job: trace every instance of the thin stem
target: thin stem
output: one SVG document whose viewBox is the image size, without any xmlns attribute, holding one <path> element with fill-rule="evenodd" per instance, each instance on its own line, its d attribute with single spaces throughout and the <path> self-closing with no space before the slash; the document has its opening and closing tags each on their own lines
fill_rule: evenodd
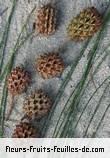
<svg viewBox="0 0 110 158">
<path fill-rule="evenodd" d="M 10 28 L 13 15 L 15 10 L 16 4 L 18 0 L 13 0 L 13 4 L 10 15 L 9 14 L 8 22 L 6 24 L 2 39 L 1 43 L 0 44 L 0 48 L 2 48 L 2 50 L 0 56 L 0 72 L 2 69 L 3 63 L 5 52 L 8 39 Z"/>
<path fill-rule="evenodd" d="M 0 122 L 0 127 L 1 125 L 0 132 L 0 137 L 3 137 L 4 125 L 4 114 L 6 106 L 7 98 L 6 96 L 8 95 L 8 89 L 7 91 L 6 81 L 5 81 L 3 89 L 2 97 L 0 105 L 1 109 L 0 107 L 0 119 L 1 117 Z"/>
<path fill-rule="evenodd" d="M 106 115 L 106 112 L 107 114 L 109 107 L 110 109 L 110 104 L 109 104 L 106 109 L 98 125 L 95 131 L 91 137 L 94 138 L 95 138 L 95 136 L 100 127 L 100 126 L 102 123 Z"/>
<path fill-rule="evenodd" d="M 99 108 L 102 101 L 104 97 L 105 93 L 109 87 L 109 84 L 107 84 L 106 88 L 105 88 L 103 93 L 102 96 L 101 96 L 99 101 L 96 107 L 90 120 L 86 129 L 85 133 L 83 137 L 86 137 L 88 131 L 93 119 Z"/>
<path fill-rule="evenodd" d="M 23 25 L 20 33 L 17 39 L 16 44 L 15 44 L 11 54 L 11 56 L 8 62 L 5 67 L 0 76 L 0 83 L 4 78 L 6 73 L 9 65 L 10 63 L 10 61 L 14 60 L 14 58 L 15 52 L 16 54 L 21 47 L 33 34 L 33 32 L 29 33 L 26 37 L 23 37 L 25 38 L 21 40 L 21 37 L 28 22 L 30 17 L 34 11 L 36 7 L 34 7 L 28 16 L 26 20 L 24 25 Z"/>
<path fill-rule="evenodd" d="M 12 94 L 11 99 L 10 108 L 7 114 L 6 121 L 8 121 L 12 112 L 14 105 L 14 96 Z"/>
<path fill-rule="evenodd" d="M 57 137 L 59 133 L 61 128 L 62 128 L 64 122 L 60 122 L 62 123 L 59 125 L 61 118 L 63 115 L 66 109 L 69 102 L 70 102 L 70 98 L 72 97 L 76 90 L 78 86 L 78 84 L 77 84 L 74 90 L 71 94 L 66 103 L 61 113 L 59 118 L 58 119 L 57 124 L 56 124 L 54 132 L 52 137 Z"/>
<path fill-rule="evenodd" d="M 82 116 L 86 110 L 88 106 L 88 105 L 94 96 L 98 91 L 106 82 L 109 78 L 110 80 L 110 76 L 106 78 L 94 92 L 89 99 L 81 113 L 77 121 L 75 126 L 74 127 L 74 131 L 72 132 L 74 132 L 78 125 L 80 121 Z"/>
</svg>

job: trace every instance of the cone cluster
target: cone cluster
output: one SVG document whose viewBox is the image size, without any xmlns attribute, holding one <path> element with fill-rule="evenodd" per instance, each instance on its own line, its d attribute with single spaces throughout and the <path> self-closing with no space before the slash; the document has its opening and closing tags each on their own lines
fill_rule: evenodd
<svg viewBox="0 0 110 158">
<path fill-rule="evenodd" d="M 46 115 L 50 110 L 52 103 L 51 99 L 41 90 L 37 90 L 26 98 L 26 99 L 23 106 L 23 112 L 25 116 L 29 119 L 28 122 L 26 122 L 20 121 L 20 122 L 15 128 L 12 137 L 15 138 L 32 138 L 39 137 L 39 132 L 31 125 L 30 120 L 36 119 L 40 119 Z M 101 17 L 96 8 L 92 7 L 84 10 L 78 15 L 73 19 L 71 21 L 67 29 L 68 36 L 73 40 L 82 41 L 80 40 L 85 40 L 85 39 L 94 35 L 94 33 L 98 31 L 102 23 L 102 21 Z M 58 53 L 47 53 L 43 55 L 36 59 L 35 67 L 37 71 L 43 79 L 49 79 L 55 77 L 60 76 L 64 69 L 64 63 L 62 59 Z M 54 33 L 56 29 L 56 9 L 49 4 L 40 8 L 37 14 L 37 18 L 35 24 L 37 30 L 40 34 L 47 35 L 45 36 L 50 35 Z M 29 73 L 22 68 L 21 67 L 17 67 L 12 70 L 12 71 L 8 78 L 7 83 L 9 92 L 14 96 L 23 93 L 28 86 L 30 81 L 30 77 Z"/>
</svg>

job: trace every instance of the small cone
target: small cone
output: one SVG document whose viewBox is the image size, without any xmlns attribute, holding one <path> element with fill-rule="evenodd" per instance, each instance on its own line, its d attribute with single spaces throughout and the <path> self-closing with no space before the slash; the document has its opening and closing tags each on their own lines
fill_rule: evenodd
<svg viewBox="0 0 110 158">
<path fill-rule="evenodd" d="M 48 5 L 44 5 L 44 6 L 40 8 L 37 14 L 37 18 L 35 23 L 35 27 L 38 32 L 38 33 L 42 34 L 46 36 L 50 35 L 54 33 L 56 29 L 56 11 L 54 7 L 52 7 L 49 3 Z"/>
<path fill-rule="evenodd" d="M 24 92 L 28 85 L 30 80 L 30 77 L 27 71 L 26 72 L 23 68 L 19 67 L 17 67 L 12 70 L 10 75 L 9 75 L 7 83 L 8 83 L 8 89 L 11 94 L 15 96 L 16 95 L 18 95 Z"/>
<path fill-rule="evenodd" d="M 52 103 L 50 99 L 42 90 L 39 90 L 29 96 L 25 101 L 23 108 L 23 111 L 25 115 L 26 116 L 28 117 L 26 118 L 33 119 L 37 118 L 38 119 L 46 115 L 49 111 L 52 105 Z"/>
<path fill-rule="evenodd" d="M 45 79 L 47 79 L 59 76 L 63 71 L 64 69 L 64 63 L 63 61 L 58 54 L 54 53 L 48 53 L 50 54 L 45 54 L 39 57 L 36 62 L 36 68 L 40 75 Z"/>
<path fill-rule="evenodd" d="M 35 128 L 29 123 L 25 122 L 21 122 L 20 124 L 16 125 L 16 129 L 15 127 L 14 131 L 12 135 L 12 138 L 38 138 L 39 136 L 39 134 Z"/>
<path fill-rule="evenodd" d="M 96 33 L 99 30 L 102 24 L 102 20 L 101 16 L 97 10 L 96 8 L 92 7 L 90 8 L 88 8 L 84 10 L 78 15 L 74 18 L 71 21 L 67 29 L 68 36 L 73 40 L 79 41 L 84 40 L 88 38 L 93 36 L 95 32 Z"/>
</svg>

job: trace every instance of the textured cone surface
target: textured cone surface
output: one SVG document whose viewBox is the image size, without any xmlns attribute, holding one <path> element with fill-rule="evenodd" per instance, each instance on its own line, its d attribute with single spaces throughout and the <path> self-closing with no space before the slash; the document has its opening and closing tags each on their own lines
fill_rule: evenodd
<svg viewBox="0 0 110 158">
<path fill-rule="evenodd" d="M 37 30 L 40 34 L 46 35 L 46 36 L 54 33 L 56 28 L 56 14 L 55 7 L 54 9 L 51 5 L 47 4 L 49 5 L 46 5 L 42 7 L 38 10 L 36 22 L 36 25 L 35 26 Z"/>
<path fill-rule="evenodd" d="M 54 53 L 49 53 L 51 54 L 46 54 L 41 56 L 37 59 L 37 63 L 36 66 L 37 70 L 44 79 L 52 78 L 58 76 L 62 73 L 64 69 L 64 65 L 63 61 L 58 54 Z"/>
<path fill-rule="evenodd" d="M 29 74 L 23 69 L 19 67 L 15 67 L 17 68 L 14 68 L 8 78 L 8 88 L 9 92 L 13 95 L 21 94 L 26 88 L 28 86 L 30 79 Z"/>
<path fill-rule="evenodd" d="M 16 125 L 16 129 L 15 127 L 12 137 L 15 138 L 35 138 L 39 137 L 39 135 L 37 131 L 34 127 L 32 127 L 30 123 L 24 122 L 19 123 L 21 124 Z"/>
<path fill-rule="evenodd" d="M 27 117 L 30 119 L 40 118 L 48 113 L 52 105 L 51 101 L 47 95 L 41 90 L 39 90 L 37 91 L 31 95 L 27 98 L 24 104 L 23 110 Z"/>
<path fill-rule="evenodd" d="M 95 32 L 96 33 L 98 31 L 102 23 L 102 21 L 101 17 L 96 8 L 92 7 L 90 8 L 88 8 L 84 10 L 76 17 L 71 21 L 68 27 L 67 31 L 70 38 L 77 41 L 84 40 L 89 37 L 93 36 Z"/>
</svg>

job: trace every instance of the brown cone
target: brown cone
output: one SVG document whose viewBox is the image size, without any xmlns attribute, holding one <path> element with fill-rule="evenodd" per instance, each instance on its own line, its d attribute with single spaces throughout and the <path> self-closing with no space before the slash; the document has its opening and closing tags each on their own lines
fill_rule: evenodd
<svg viewBox="0 0 110 158">
<path fill-rule="evenodd" d="M 20 67 L 18 67 L 14 68 L 11 72 L 11 73 L 8 78 L 8 89 L 11 94 L 15 96 L 16 95 L 21 94 L 26 89 L 28 85 L 30 80 L 30 76 L 29 75 L 25 70 Z"/>
<path fill-rule="evenodd" d="M 15 127 L 12 137 L 13 138 L 38 138 L 39 136 L 39 135 L 36 129 L 32 126 L 31 125 L 30 123 L 24 122 L 19 123 L 21 124 L 16 125 L 16 129 Z"/>
<path fill-rule="evenodd" d="M 28 118 L 31 119 L 40 118 L 46 115 L 49 111 L 52 105 L 52 103 L 48 96 L 41 90 L 39 90 L 29 96 L 25 101 L 23 108 L 23 111 Z"/>
<path fill-rule="evenodd" d="M 36 68 L 40 75 L 45 79 L 47 79 L 59 76 L 63 71 L 64 69 L 64 63 L 63 61 L 58 54 L 54 53 L 49 53 L 51 54 L 45 54 L 39 57 L 36 62 Z"/>
<path fill-rule="evenodd" d="M 35 27 L 38 32 L 39 33 L 44 35 L 47 36 L 54 33 L 56 29 L 56 13 L 55 8 L 53 8 L 49 3 L 48 5 L 44 5 L 44 6 L 40 8 L 37 14 L 37 18 L 35 23 Z"/>
</svg>

